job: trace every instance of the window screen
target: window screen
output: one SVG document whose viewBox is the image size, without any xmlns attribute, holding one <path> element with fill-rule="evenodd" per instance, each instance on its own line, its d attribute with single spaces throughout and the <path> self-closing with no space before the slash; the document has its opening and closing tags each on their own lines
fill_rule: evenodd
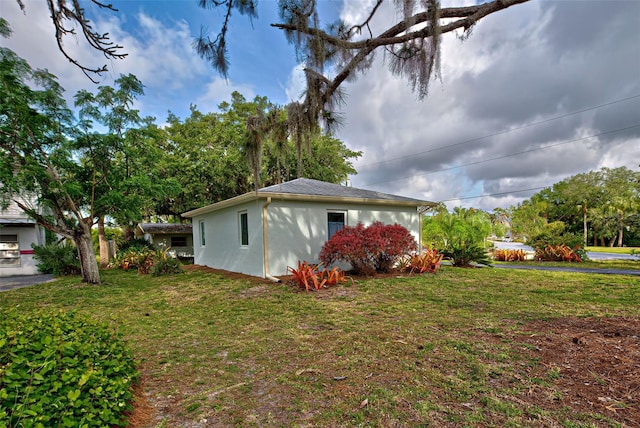
<svg viewBox="0 0 640 428">
<path fill-rule="evenodd" d="M 205 238 L 205 225 L 204 221 L 200 221 L 199 223 L 200 227 L 200 242 L 201 246 L 205 246 L 206 241 Z"/>
<path fill-rule="evenodd" d="M 187 245 L 187 238 L 184 236 L 172 236 L 171 239 L 171 246 L 174 247 L 186 247 Z"/>
<path fill-rule="evenodd" d="M 0 235 L 0 267 L 13 267 L 20 266 L 20 251 L 19 246 L 18 235 Z"/>
<path fill-rule="evenodd" d="M 328 240 L 337 232 L 343 229 L 345 224 L 345 212 L 328 212 L 327 216 L 328 220 Z"/>
<path fill-rule="evenodd" d="M 248 218 L 248 213 L 246 212 L 241 212 L 239 216 L 240 220 L 240 231 L 241 245 L 244 246 L 248 246 L 249 244 Z"/>
</svg>

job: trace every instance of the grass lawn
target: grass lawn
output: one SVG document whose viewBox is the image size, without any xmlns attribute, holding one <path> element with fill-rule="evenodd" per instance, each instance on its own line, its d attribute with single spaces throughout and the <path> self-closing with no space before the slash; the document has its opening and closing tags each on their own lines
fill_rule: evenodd
<svg viewBox="0 0 640 428">
<path fill-rule="evenodd" d="M 516 265 L 535 266 L 564 267 L 571 267 L 589 269 L 601 269 L 606 270 L 610 269 L 627 270 L 640 270 L 640 261 L 628 260 L 591 260 L 578 263 L 535 261 L 529 260 L 522 262 L 506 262 L 492 261 L 493 264 L 506 265 L 512 264 Z"/>
<path fill-rule="evenodd" d="M 395 277 L 362 280 L 313 293 L 298 292 L 293 286 L 226 278 L 218 274 L 196 271 L 165 277 L 138 276 L 135 272 L 105 271 L 103 286 L 87 286 L 74 277 L 0 294 L 0 308 L 18 305 L 26 312 L 37 306 L 74 310 L 120 325 L 141 366 L 144 394 L 140 394 L 142 416 L 137 426 L 161 427 L 240 426 L 588 426 L 633 426 L 640 422 L 638 381 L 618 396 L 610 388 L 622 386 L 613 366 L 595 382 L 572 377 L 572 362 L 549 363 L 552 347 L 547 345 L 548 325 L 586 324 L 587 337 L 577 335 L 566 340 L 567 352 L 576 352 L 596 342 L 596 333 L 606 320 L 621 319 L 631 326 L 640 326 L 640 282 L 637 276 L 608 275 L 495 269 L 464 269 L 445 267 L 435 275 Z M 577 383 L 582 388 L 603 388 L 602 401 L 572 394 L 568 385 Z M 611 340 L 631 341 L 639 351 L 638 333 L 623 331 Z M 627 358 L 637 362 L 634 356 L 608 347 L 602 358 Z M 593 378 L 597 370 L 586 365 L 585 374 Z M 621 370 L 620 377 L 638 374 Z"/>
<path fill-rule="evenodd" d="M 640 254 L 640 247 L 613 247 L 591 246 L 587 246 L 584 250 L 591 252 L 609 253 L 622 254 L 632 254 L 632 251 L 634 251 L 638 254 Z"/>
</svg>

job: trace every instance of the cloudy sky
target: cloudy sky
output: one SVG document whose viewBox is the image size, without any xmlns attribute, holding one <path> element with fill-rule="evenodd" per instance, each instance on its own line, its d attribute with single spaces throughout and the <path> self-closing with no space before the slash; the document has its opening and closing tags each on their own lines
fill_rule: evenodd
<svg viewBox="0 0 640 428">
<path fill-rule="evenodd" d="M 358 174 L 349 178 L 353 186 L 435 201 L 445 201 L 449 207 L 471 206 L 488 210 L 514 205 L 541 189 L 572 175 L 606 167 L 626 167 L 638 170 L 640 163 L 640 0 L 536 0 L 492 15 L 477 23 L 470 38 L 462 41 L 453 34 L 443 36 L 441 78 L 432 82 L 428 97 L 420 102 L 404 80 L 391 76 L 384 64 L 384 55 L 378 55 L 372 69 L 345 87 L 348 96 L 344 111 L 346 122 L 336 135 L 350 148 L 364 153 L 355 164 Z M 129 57 L 121 61 L 107 62 L 110 72 L 100 82 L 109 86 L 119 74 L 134 73 L 147 87 L 138 107 L 144 115 L 154 116 L 163 124 L 169 110 L 184 119 L 193 103 L 203 112 L 212 111 L 236 89 L 249 99 L 258 94 L 282 105 L 301 94 L 300 66 L 281 32 L 268 26 L 278 20 L 275 0 L 260 0 L 258 21 L 235 15 L 230 28 L 230 72 L 227 81 L 196 55 L 191 45 L 203 25 L 215 34 L 223 18 L 220 11 L 198 9 L 196 0 L 112 1 L 119 13 L 100 12 L 86 2 L 96 27 L 123 46 Z M 70 99 L 78 89 L 95 90 L 96 86 L 58 53 L 44 0 L 25 0 L 26 13 L 21 12 L 16 0 L 0 0 L 0 14 L 13 26 L 13 38 L 0 41 L 38 68 L 46 68 L 58 76 Z M 373 1 L 320 1 L 322 14 L 329 22 L 339 15 L 354 22 L 360 21 Z M 64 44 L 84 65 L 102 65 L 106 61 L 72 38 Z M 372 24 L 374 32 L 383 30 L 397 16 L 394 7 L 387 3 Z M 444 0 L 443 6 L 466 2 Z"/>
</svg>

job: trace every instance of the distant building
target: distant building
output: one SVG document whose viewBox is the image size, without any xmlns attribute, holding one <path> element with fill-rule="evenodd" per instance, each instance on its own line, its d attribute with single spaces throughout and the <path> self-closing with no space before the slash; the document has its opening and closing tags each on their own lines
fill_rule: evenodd
<svg viewBox="0 0 640 428">
<path fill-rule="evenodd" d="M 168 253 L 171 257 L 182 259 L 192 259 L 194 256 L 192 230 L 192 224 L 151 223 L 139 223 L 135 231 L 135 236 L 139 238 L 141 237 L 153 244 L 156 248 L 161 249 L 169 248 Z"/>
<path fill-rule="evenodd" d="M 15 202 L 11 201 L 11 203 L 6 210 L 0 210 L 0 277 L 19 275 L 32 275 L 38 273 L 36 263 L 33 257 L 34 251 L 32 245 L 45 245 L 45 229 L 38 225 L 21 210 Z M 34 201 L 24 201 L 26 205 L 32 205 Z"/>
</svg>

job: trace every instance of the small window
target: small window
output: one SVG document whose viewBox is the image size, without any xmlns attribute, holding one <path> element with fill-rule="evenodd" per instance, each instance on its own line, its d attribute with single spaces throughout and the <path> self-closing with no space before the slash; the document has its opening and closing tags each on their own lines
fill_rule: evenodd
<svg viewBox="0 0 640 428">
<path fill-rule="evenodd" d="M 172 236 L 171 239 L 171 247 L 186 247 L 187 245 L 187 237 L 185 236 Z"/>
<path fill-rule="evenodd" d="M 18 235 L 0 235 L 0 267 L 15 267 L 20 266 L 20 251 L 19 246 Z"/>
<path fill-rule="evenodd" d="M 205 225 L 204 221 L 200 221 L 199 223 L 200 235 L 200 242 L 201 246 L 205 246 L 206 241 L 205 238 Z"/>
<path fill-rule="evenodd" d="M 328 240 L 337 232 L 343 229 L 345 225 L 345 212 L 328 212 L 327 218 L 328 220 Z"/>
<path fill-rule="evenodd" d="M 248 214 L 245 210 L 245 212 L 239 212 L 240 238 L 240 242 L 242 246 L 248 246 L 249 244 L 248 218 Z"/>
</svg>

